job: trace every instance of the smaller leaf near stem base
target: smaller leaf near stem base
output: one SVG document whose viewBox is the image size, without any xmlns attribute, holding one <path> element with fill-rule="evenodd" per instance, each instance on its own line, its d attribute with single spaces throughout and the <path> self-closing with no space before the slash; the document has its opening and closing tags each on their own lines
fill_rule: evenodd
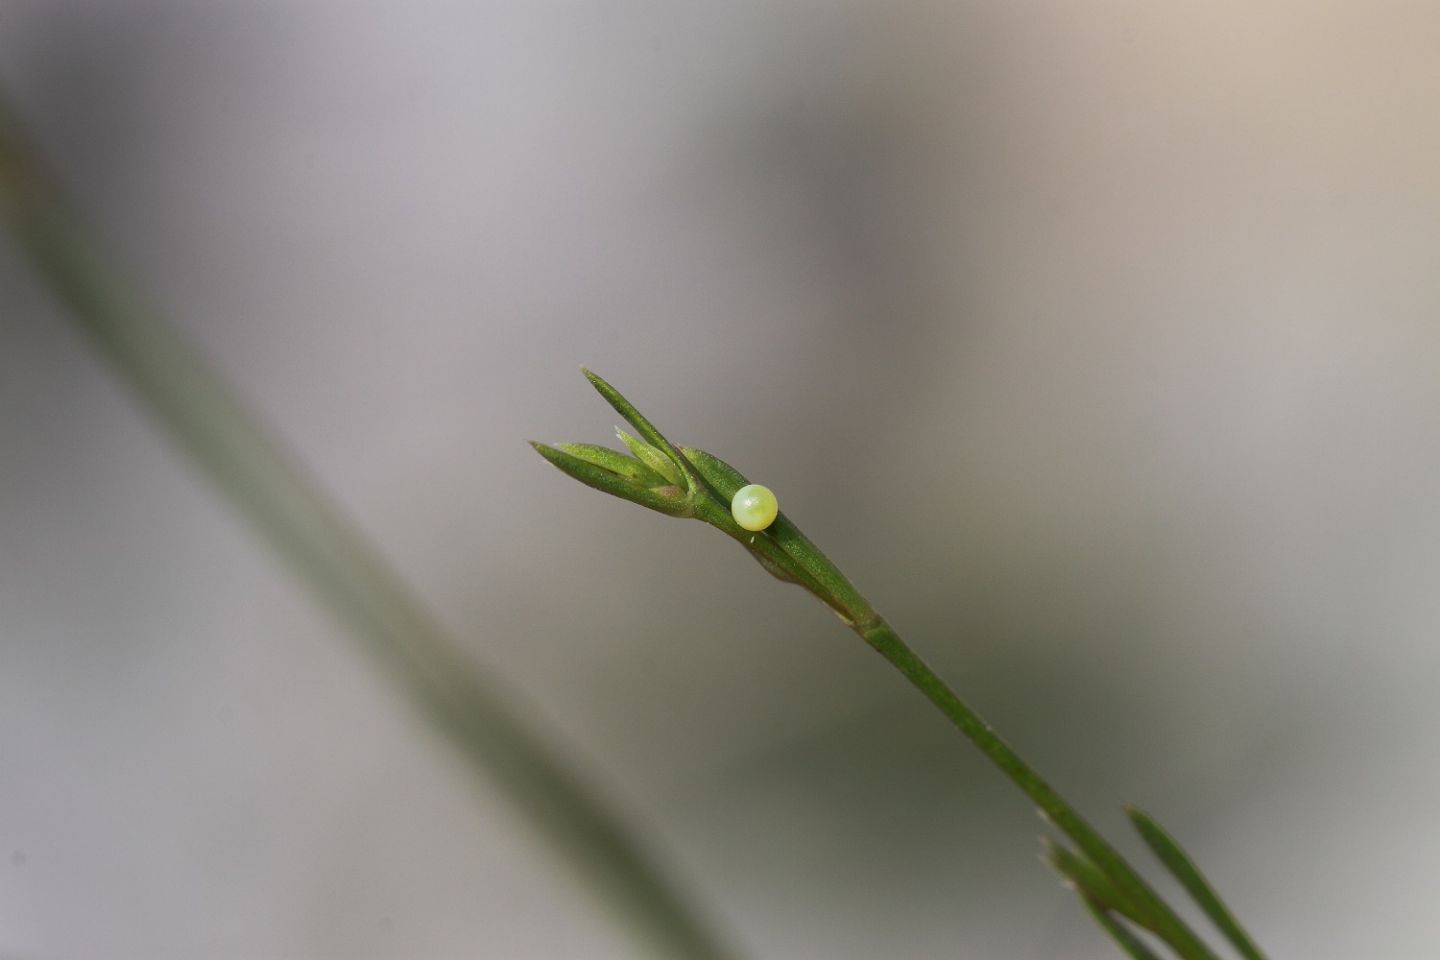
<svg viewBox="0 0 1440 960">
<path fill-rule="evenodd" d="M 1127 804 L 1123 809 L 1143 839 L 1157 857 L 1177 879 L 1216 927 L 1231 943 L 1245 960 L 1265 960 L 1264 956 L 1181 846 L 1149 815 L 1137 807 Z"/>
<path fill-rule="evenodd" d="M 1152 951 L 1130 930 L 1101 905 L 1083 894 L 1081 898 L 1097 922 L 1116 942 L 1126 954 L 1134 960 L 1161 960 L 1158 956 Z"/>
<path fill-rule="evenodd" d="M 1097 904 L 1107 911 L 1118 912 L 1143 927 L 1153 928 L 1154 922 L 1144 910 L 1114 884 L 1110 877 L 1094 863 L 1083 855 L 1048 837 L 1042 837 L 1042 859 L 1086 900 Z"/>
</svg>

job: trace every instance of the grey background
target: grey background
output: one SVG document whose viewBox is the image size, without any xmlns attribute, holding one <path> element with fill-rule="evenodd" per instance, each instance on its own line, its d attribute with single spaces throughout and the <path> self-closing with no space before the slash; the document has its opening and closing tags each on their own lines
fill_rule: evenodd
<svg viewBox="0 0 1440 960">
<path fill-rule="evenodd" d="M 543 465 L 523 439 L 605 441 L 614 417 L 576 372 L 583 361 L 614 381 L 676 438 L 710 448 L 763 480 L 915 645 L 1112 836 L 1126 835 L 1118 801 L 1144 804 L 1182 838 L 1276 957 L 1432 958 L 1440 949 L 1440 766 L 1437 358 L 1440 293 L 1440 13 L 1424 3 L 449 3 L 10 0 L 0 6 L 0 75 L 111 248 L 345 504 L 478 659 L 526 693 L 533 714 L 606 789 L 736 944 L 756 958 L 1113 957 L 1113 949 L 1033 858 L 1039 825 L 1024 802 L 819 606 L 771 580 L 721 536 L 591 494 Z M 0 246 L 0 957 L 628 957 L 632 950 L 498 796 L 473 780 L 158 434 L 76 336 L 7 242 Z"/>
</svg>

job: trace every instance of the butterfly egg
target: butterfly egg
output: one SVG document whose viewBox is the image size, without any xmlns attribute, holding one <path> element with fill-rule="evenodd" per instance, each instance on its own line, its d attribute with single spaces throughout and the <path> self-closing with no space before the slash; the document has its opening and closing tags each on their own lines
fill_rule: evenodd
<svg viewBox="0 0 1440 960">
<path fill-rule="evenodd" d="M 757 484 L 750 484 L 739 489 L 732 499 L 731 507 L 732 515 L 737 523 L 746 530 L 759 531 L 766 529 L 774 522 L 778 513 L 778 502 L 773 492 L 767 487 Z"/>
</svg>

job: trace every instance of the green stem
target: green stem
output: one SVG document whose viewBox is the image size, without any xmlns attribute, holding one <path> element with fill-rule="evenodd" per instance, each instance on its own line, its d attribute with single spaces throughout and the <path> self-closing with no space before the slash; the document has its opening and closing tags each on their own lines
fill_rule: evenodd
<svg viewBox="0 0 1440 960">
<path fill-rule="evenodd" d="M 973 744 L 1035 803 L 1045 817 L 1072 838 L 1085 857 L 1076 859 L 1103 876 L 1116 901 L 1134 921 L 1162 937 L 1183 960 L 1215 960 L 1213 953 L 1100 835 L 911 650 L 833 562 L 782 513 L 759 534 L 740 528 L 730 514 L 729 501 L 748 481 L 739 470 L 710 453 L 693 447 L 676 447 L 613 386 L 589 370 L 584 373 L 605 399 L 659 451 L 664 451 L 685 474 L 689 511 L 681 511 L 718 528 L 741 543 L 771 574 L 810 590 L 925 695 Z M 591 478 L 541 445 L 540 452 L 571 475 L 609 493 L 651 506 L 641 493 L 611 473 L 609 479 Z"/>
<path fill-rule="evenodd" d="M 1198 936 L 1171 910 L 1115 849 L 968 705 L 872 609 L 867 617 L 855 619 L 854 631 L 903 675 L 1039 808 L 1044 817 L 1065 833 L 1145 914 L 1147 925 L 1187 960 L 1214 960 L 1215 956 Z"/>
<path fill-rule="evenodd" d="M 457 644 L 299 464 L 184 343 L 181 337 L 115 272 L 64 203 L 17 120 L 0 99 L 0 217 L 67 311 L 67 316 L 138 395 L 154 418 L 311 591 L 344 625 L 464 758 L 501 786 L 518 811 L 561 852 L 588 892 L 624 920 L 652 956 L 718 959 L 730 956 L 700 923 L 602 799 L 517 712 L 513 696 L 477 672 Z"/>
</svg>

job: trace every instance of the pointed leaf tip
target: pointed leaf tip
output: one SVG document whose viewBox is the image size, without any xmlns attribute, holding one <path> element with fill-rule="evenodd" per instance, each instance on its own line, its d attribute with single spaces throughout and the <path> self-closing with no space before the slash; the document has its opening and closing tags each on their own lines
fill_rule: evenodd
<svg viewBox="0 0 1440 960">
<path fill-rule="evenodd" d="M 1231 943 L 1239 954 L 1247 960 L 1263 960 L 1263 954 L 1183 848 L 1153 817 L 1134 805 L 1124 804 L 1124 811 L 1153 853 L 1180 883 L 1215 926 Z"/>
<path fill-rule="evenodd" d="M 582 365 L 581 370 L 582 373 L 593 387 L 609 400 L 611 394 L 619 396 L 618 391 L 603 378 L 587 367 Z"/>
<path fill-rule="evenodd" d="M 585 375 L 592 385 L 613 408 L 647 440 L 658 447 L 665 447 L 667 443 L 659 433 L 619 391 L 598 375 L 588 369 L 582 368 Z"/>
<path fill-rule="evenodd" d="M 697 490 L 701 482 L 690 464 L 670 441 L 614 387 L 592 371 L 582 368 L 587 378 L 604 399 L 633 427 L 643 440 L 656 449 L 668 461 L 673 464 L 684 487 L 689 491 Z"/>
<path fill-rule="evenodd" d="M 647 487 L 660 487 L 677 483 L 665 474 L 647 465 L 647 461 L 630 457 L 608 448 L 591 444 L 575 443 L 561 443 L 554 445 L 559 449 L 609 470 L 623 477 Z M 652 451 L 658 459 L 659 452 Z"/>
<path fill-rule="evenodd" d="M 672 486 L 651 488 L 592 461 L 557 447 L 535 443 L 534 448 L 550 463 L 571 477 L 590 487 L 671 516 L 690 516 L 694 512 L 684 491 Z"/>
</svg>

